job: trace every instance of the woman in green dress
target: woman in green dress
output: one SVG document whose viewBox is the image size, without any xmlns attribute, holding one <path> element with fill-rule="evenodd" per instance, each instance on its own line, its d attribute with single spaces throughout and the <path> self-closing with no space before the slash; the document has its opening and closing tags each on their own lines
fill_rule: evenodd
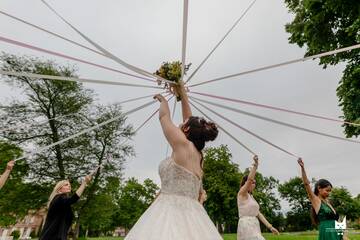
<svg viewBox="0 0 360 240">
<path fill-rule="evenodd" d="M 310 186 L 310 181 L 308 180 L 304 166 L 303 159 L 299 158 L 298 162 L 301 168 L 302 178 L 307 193 L 310 201 L 312 205 L 311 214 L 311 218 L 314 224 L 319 226 L 319 240 L 341 240 L 344 238 L 335 229 L 335 221 L 338 221 L 339 216 L 328 200 L 330 194 L 332 189 L 332 184 L 327 180 L 321 179 L 316 182 L 313 192 Z"/>
</svg>

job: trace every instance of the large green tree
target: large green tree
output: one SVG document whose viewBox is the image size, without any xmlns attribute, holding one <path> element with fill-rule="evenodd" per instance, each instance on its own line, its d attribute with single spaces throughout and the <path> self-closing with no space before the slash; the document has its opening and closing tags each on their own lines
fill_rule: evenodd
<svg viewBox="0 0 360 240">
<path fill-rule="evenodd" d="M 45 199 L 39 198 L 38 196 L 39 192 L 46 191 L 46 186 L 41 186 L 35 183 L 24 182 L 26 176 L 29 168 L 25 162 L 20 162 L 15 165 L 7 182 L 4 187 L 0 191 L 0 226 L 6 226 L 12 224 L 18 219 L 26 215 L 29 209 L 40 207 Z M 0 141 L 0 173 L 4 170 L 8 161 L 20 156 L 22 153 L 21 149 L 15 145 L 4 141 Z"/>
<path fill-rule="evenodd" d="M 120 192 L 119 191 L 121 182 L 119 178 L 115 177 L 108 177 L 107 180 L 106 186 L 98 191 L 98 192 L 86 206 L 82 214 L 81 223 L 81 228 L 83 235 L 88 236 L 99 236 L 108 232 L 112 230 L 117 226 L 114 219 L 118 210 L 117 200 L 118 200 Z"/>
<path fill-rule="evenodd" d="M 207 193 L 207 200 L 204 205 L 210 217 L 218 227 L 219 231 L 234 232 L 236 229 L 238 219 L 237 202 L 237 195 L 241 178 L 241 174 L 238 165 L 231 161 L 232 156 L 227 146 L 225 144 L 220 146 L 207 148 L 204 153 L 204 171 L 203 186 Z M 221 225 L 224 225 L 226 229 L 222 229 Z"/>
<path fill-rule="evenodd" d="M 281 198 L 282 198 L 289 202 L 291 210 L 286 213 L 286 226 L 285 226 L 288 231 L 297 231 L 308 230 L 312 228 L 312 224 L 310 218 L 310 214 L 311 204 L 309 200 L 301 178 L 299 177 L 295 177 L 279 185 L 278 190 L 280 194 Z"/>
<path fill-rule="evenodd" d="M 302 47 L 306 47 L 306 56 L 312 55 L 358 44 L 360 43 L 360 1 L 356 0 L 284 0 L 288 8 L 295 16 L 292 22 L 286 25 L 286 31 L 291 34 L 289 41 Z M 320 64 L 325 67 L 328 65 L 335 65 L 341 62 L 347 64 L 337 90 L 337 94 L 339 99 L 339 104 L 342 108 L 345 120 L 347 121 L 360 123 L 360 49 L 349 51 L 320 58 Z M 344 125 L 346 137 L 359 136 L 360 132 L 360 127 L 356 127 L 351 125 Z"/>
<path fill-rule="evenodd" d="M 81 84 L 76 82 L 58 81 L 52 81 L 44 79 L 32 79 L 25 77 L 3 76 L 4 80 L 9 84 L 21 90 L 23 94 L 21 99 L 2 106 L 0 116 L 0 126 L 1 130 L 0 137 L 17 144 L 26 150 L 43 147 L 61 140 L 78 132 L 119 115 L 117 120 L 100 128 L 48 149 L 22 161 L 28 166 L 26 181 L 48 187 L 61 179 L 70 179 L 74 189 L 78 186 L 78 179 L 90 173 L 100 163 L 103 167 L 102 171 L 98 171 L 90 185 L 84 193 L 84 200 L 78 210 L 79 222 L 85 208 L 107 183 L 108 177 L 116 176 L 121 178 L 125 158 L 134 153 L 133 148 L 127 144 L 121 144 L 125 138 L 133 135 L 132 127 L 125 124 L 126 118 L 121 111 L 121 106 L 114 104 L 106 106 L 96 105 L 93 100 L 95 95 Z M 76 68 L 69 66 L 59 66 L 55 62 L 29 57 L 18 57 L 14 55 L 4 54 L 0 56 L 2 70 L 71 77 L 76 77 Z M 38 196 L 34 196 L 34 201 L 39 200 L 44 204 L 50 192 L 38 191 Z"/>
<path fill-rule="evenodd" d="M 128 230 L 132 227 L 154 200 L 156 196 L 156 192 L 160 189 L 151 179 L 146 179 L 143 184 L 139 183 L 135 178 L 129 178 L 124 184 L 120 186 L 119 191 L 119 196 L 117 202 L 117 210 L 113 216 L 115 225 L 124 227 Z"/>
<path fill-rule="evenodd" d="M 333 188 L 330 197 L 331 202 L 334 206 L 339 214 L 347 217 L 348 220 L 356 220 L 360 218 L 360 202 L 355 198 L 353 198 L 349 191 L 344 187 L 339 187 L 341 188 Z"/>
</svg>

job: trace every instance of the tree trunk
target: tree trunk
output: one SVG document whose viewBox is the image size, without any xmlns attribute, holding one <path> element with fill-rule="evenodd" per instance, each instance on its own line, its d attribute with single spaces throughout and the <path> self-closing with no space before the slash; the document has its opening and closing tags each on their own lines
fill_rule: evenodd
<svg viewBox="0 0 360 240">
<path fill-rule="evenodd" d="M 223 233 L 223 229 L 221 224 L 218 222 L 217 221 L 216 225 L 219 232 L 221 235 Z"/>
<path fill-rule="evenodd" d="M 64 168 L 63 163 L 62 153 L 60 145 L 56 145 L 55 147 L 55 151 L 57 162 L 58 167 L 59 171 L 59 175 L 60 179 L 65 179 L 65 172 Z M 53 142 L 56 142 L 60 140 L 59 137 L 58 130 L 55 125 L 54 120 L 50 120 L 49 123 L 51 129 Z"/>
<path fill-rule="evenodd" d="M 77 240 L 79 238 L 80 222 L 80 215 L 79 213 L 77 218 L 75 227 L 74 232 L 74 240 Z"/>
</svg>

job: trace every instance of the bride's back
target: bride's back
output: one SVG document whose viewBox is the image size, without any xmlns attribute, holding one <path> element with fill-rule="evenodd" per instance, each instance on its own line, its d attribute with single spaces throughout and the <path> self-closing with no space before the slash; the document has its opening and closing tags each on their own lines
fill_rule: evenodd
<svg viewBox="0 0 360 240">
<path fill-rule="evenodd" d="M 172 194 L 176 195 L 189 197 L 194 199 L 198 199 L 201 185 L 201 181 L 199 177 L 192 172 L 186 168 L 176 163 L 173 157 L 169 157 L 161 162 L 159 166 L 159 173 L 161 180 L 161 194 Z"/>
</svg>

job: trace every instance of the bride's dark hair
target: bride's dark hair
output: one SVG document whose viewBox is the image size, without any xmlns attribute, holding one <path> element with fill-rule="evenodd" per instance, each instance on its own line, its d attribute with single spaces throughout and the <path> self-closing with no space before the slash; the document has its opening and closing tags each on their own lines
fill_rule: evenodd
<svg viewBox="0 0 360 240">
<path fill-rule="evenodd" d="M 215 140 L 218 134 L 218 130 L 216 125 L 212 122 L 209 122 L 202 118 L 194 116 L 190 116 L 188 120 L 184 125 L 185 128 L 189 127 L 189 129 L 186 135 L 187 139 L 193 143 L 197 149 L 198 151 L 202 151 L 205 146 L 205 142 Z"/>
<path fill-rule="evenodd" d="M 189 129 L 186 133 L 186 135 L 187 139 L 193 143 L 198 151 L 202 154 L 202 151 L 205 146 L 206 142 L 215 140 L 218 134 L 218 130 L 216 124 L 212 122 L 209 122 L 202 118 L 194 116 L 190 116 L 188 120 L 184 125 L 183 127 L 185 128 L 189 128 Z M 203 157 L 202 157 L 201 161 L 201 165 L 202 165 Z"/>
</svg>

